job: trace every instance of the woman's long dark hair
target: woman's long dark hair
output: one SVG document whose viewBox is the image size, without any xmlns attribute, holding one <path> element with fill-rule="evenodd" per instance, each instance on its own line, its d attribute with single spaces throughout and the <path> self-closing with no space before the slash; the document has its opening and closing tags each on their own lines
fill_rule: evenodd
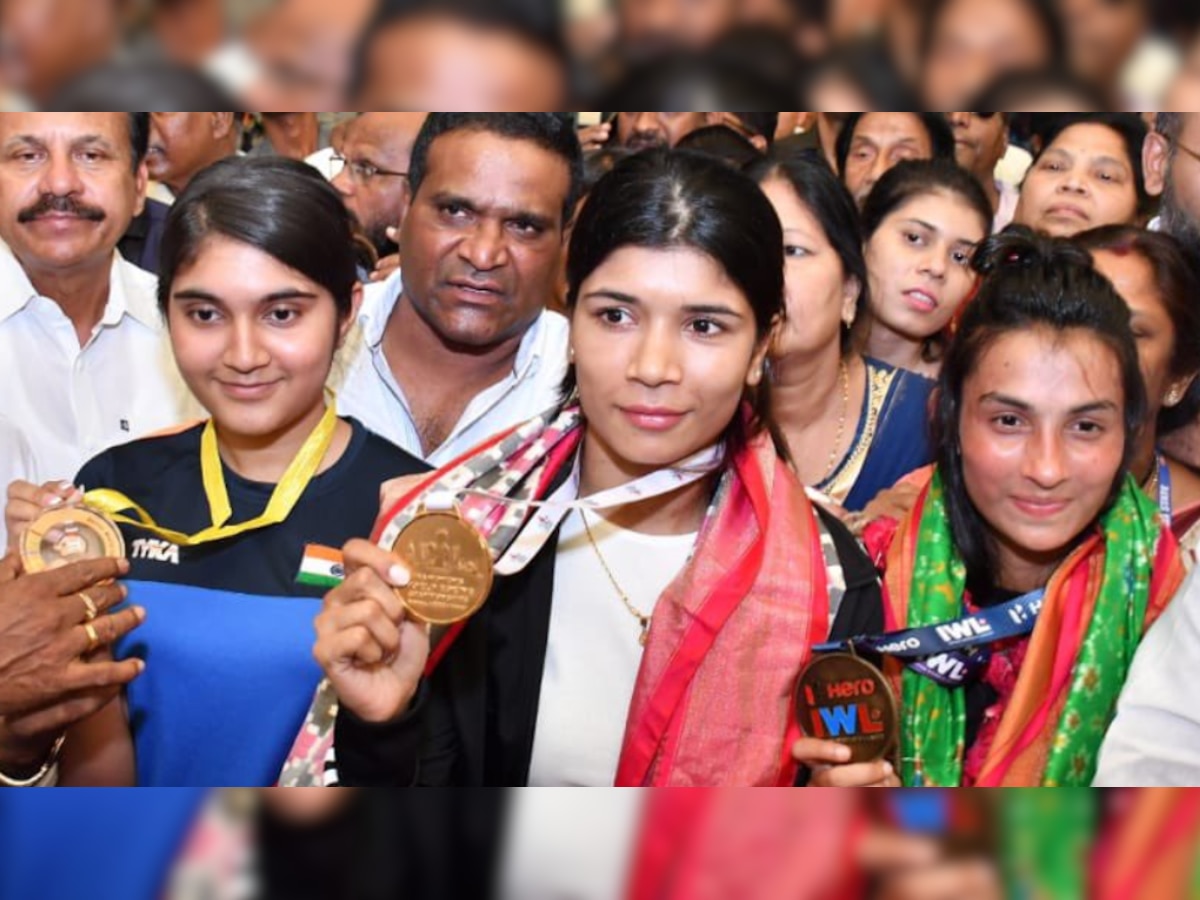
<svg viewBox="0 0 1200 900">
<path fill-rule="evenodd" d="M 211 166 L 193 178 L 171 209 L 162 239 L 158 301 L 165 317 L 174 281 L 179 271 L 194 263 L 205 240 L 217 235 L 253 247 L 300 273 L 329 292 L 334 299 L 340 321 L 351 315 L 354 288 L 358 280 L 355 247 L 356 226 L 340 195 L 315 169 L 301 162 L 275 157 L 253 158 L 230 157 Z"/>
<path fill-rule="evenodd" d="M 938 465 L 945 488 L 946 505 L 954 541 L 966 565 L 969 585 L 975 590 L 992 585 L 996 574 L 992 540 L 986 523 L 970 499 L 964 481 L 960 429 L 964 385 L 988 349 L 1003 335 L 1040 328 L 1060 333 L 1072 330 L 1086 331 L 1110 348 L 1118 361 L 1125 400 L 1125 454 L 1108 500 L 1110 505 L 1119 490 L 1145 416 L 1146 396 L 1130 322 L 1130 311 L 1108 280 L 1093 268 L 1089 254 L 1067 240 L 1041 236 L 1026 227 L 1015 226 L 987 240 L 976 252 L 973 265 L 983 277 L 979 292 L 965 310 L 958 333 L 950 345 L 942 367 L 933 426 Z"/>
<path fill-rule="evenodd" d="M 764 341 L 784 311 L 784 265 L 782 228 L 770 202 L 753 181 L 720 162 L 689 152 L 659 149 L 642 152 L 620 162 L 596 184 L 579 215 L 572 234 L 567 265 L 567 309 L 574 311 L 583 282 L 615 252 L 625 247 L 693 249 L 713 259 L 745 297 L 754 314 L 757 340 Z M 760 387 L 747 395 L 753 414 L 748 422 L 736 415 L 725 438 L 730 458 L 754 435 L 770 426 L 770 403 L 765 378 Z M 564 383 L 564 396 L 571 396 L 576 385 L 573 367 Z"/>
<path fill-rule="evenodd" d="M 781 152 L 751 164 L 746 170 L 747 175 L 761 185 L 774 178 L 781 178 L 789 185 L 799 200 L 814 217 L 841 262 L 844 277 L 856 279 L 860 287 L 855 320 L 864 317 L 869 307 L 869 288 L 859 213 L 852 196 L 842 182 L 823 163 Z M 852 347 L 851 331 L 847 327 L 842 334 L 842 355 L 849 353 Z"/>
</svg>

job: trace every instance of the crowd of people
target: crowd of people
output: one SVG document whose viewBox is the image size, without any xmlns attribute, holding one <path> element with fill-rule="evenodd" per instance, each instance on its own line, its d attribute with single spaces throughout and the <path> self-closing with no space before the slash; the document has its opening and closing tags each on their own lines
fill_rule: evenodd
<svg viewBox="0 0 1200 900">
<path fill-rule="evenodd" d="M 564 113 L 363 113 L 347 117 L 307 164 L 283 152 L 243 151 L 240 113 L 8 112 L 0 116 L 0 469 L 7 488 L 0 581 L 0 785 L 119 785 L 1136 786 L 1200 784 L 1200 705 L 1184 686 L 1200 655 L 1200 582 L 1188 578 L 1200 545 L 1200 113 L 867 113 L 825 118 L 781 137 L 779 113 L 615 112 L 600 127 Z M 797 714 L 797 679 L 836 645 L 862 654 L 896 698 L 895 747 L 865 762 Z M 84 511 L 104 515 L 120 533 L 122 554 L 88 552 L 39 522 Z M 430 617 L 415 599 L 459 602 L 438 573 L 468 572 L 485 584 L 469 616 Z M 416 553 L 399 550 L 398 535 L 438 514 L 444 524 Z"/>
<path fill-rule="evenodd" d="M 71 83 L 112 67 L 134 79 L 135 91 L 116 93 L 142 108 L 162 97 L 168 68 L 204 73 L 246 108 L 276 110 L 468 108 L 539 109 L 657 105 L 690 108 L 700 102 L 644 103 L 630 99 L 664 80 L 681 80 L 684 97 L 706 96 L 715 81 L 723 93 L 757 100 L 728 105 L 804 105 L 821 109 L 945 109 L 969 105 L 989 109 L 1188 109 L 1197 94 L 1167 93 L 1172 74 L 1181 68 L 1197 71 L 1197 13 L 1192 4 L 1148 0 L 647 0 L 120 0 L 6 0 L 0 4 L 0 108 L 78 108 L 54 105 Z"/>
</svg>

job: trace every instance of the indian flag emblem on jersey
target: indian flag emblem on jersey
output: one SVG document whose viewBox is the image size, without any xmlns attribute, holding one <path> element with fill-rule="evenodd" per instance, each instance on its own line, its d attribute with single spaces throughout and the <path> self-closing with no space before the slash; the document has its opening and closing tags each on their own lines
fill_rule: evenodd
<svg viewBox="0 0 1200 900">
<path fill-rule="evenodd" d="M 305 550 L 297 580 L 298 583 L 319 587 L 337 587 L 345 578 L 343 555 L 339 550 L 319 545 L 308 545 Z"/>
</svg>

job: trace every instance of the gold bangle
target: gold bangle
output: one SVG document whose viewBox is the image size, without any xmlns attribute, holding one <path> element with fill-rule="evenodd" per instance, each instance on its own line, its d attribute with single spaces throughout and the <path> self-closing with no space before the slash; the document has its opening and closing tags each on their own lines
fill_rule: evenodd
<svg viewBox="0 0 1200 900">
<path fill-rule="evenodd" d="M 0 769 L 0 787 L 21 788 L 38 787 L 43 786 L 48 782 L 58 763 L 65 740 L 65 735 L 61 735 L 55 742 L 47 759 L 36 774 L 26 779 L 17 779 L 7 775 Z"/>
</svg>

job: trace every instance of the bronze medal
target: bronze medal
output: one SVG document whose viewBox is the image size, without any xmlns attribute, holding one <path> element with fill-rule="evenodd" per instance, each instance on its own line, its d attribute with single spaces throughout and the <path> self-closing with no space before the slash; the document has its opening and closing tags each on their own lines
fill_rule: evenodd
<svg viewBox="0 0 1200 900">
<path fill-rule="evenodd" d="M 807 737 L 840 743 L 852 749 L 851 763 L 873 762 L 887 757 L 898 744 L 899 725 L 898 706 L 887 679 L 877 668 L 861 658 L 848 654 L 832 654 L 817 657 L 802 672 L 796 689 L 796 713 L 800 727 Z"/>
<path fill-rule="evenodd" d="M 43 572 L 86 560 L 104 558 L 123 558 L 126 554 L 125 543 L 120 529 L 103 514 L 85 506 L 50 509 L 34 520 L 21 538 L 20 553 L 24 568 L 27 573 Z"/>
<path fill-rule="evenodd" d="M 391 549 L 409 564 L 411 584 L 396 591 L 414 618 L 434 626 L 455 624 L 468 618 L 480 609 L 490 593 L 493 579 L 493 563 L 490 548 L 480 533 L 456 512 L 422 511 L 400 532 Z"/>
</svg>

